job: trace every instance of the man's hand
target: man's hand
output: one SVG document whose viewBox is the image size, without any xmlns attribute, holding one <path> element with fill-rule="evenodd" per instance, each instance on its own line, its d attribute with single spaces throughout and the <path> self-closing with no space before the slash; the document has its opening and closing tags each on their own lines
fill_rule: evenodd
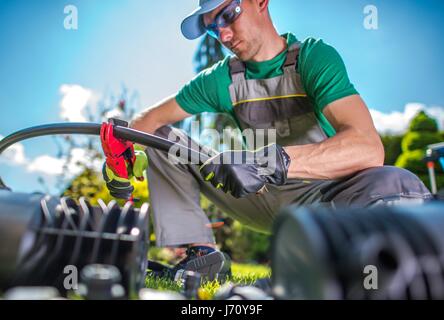
<svg viewBox="0 0 444 320">
<path fill-rule="evenodd" d="M 261 191 L 266 183 L 281 185 L 285 184 L 287 179 L 287 173 L 290 163 L 290 159 L 282 147 L 276 144 L 272 144 L 253 152 L 251 151 L 229 151 L 223 152 L 213 157 L 204 163 L 200 169 L 200 173 L 206 181 L 210 181 L 213 186 L 227 193 L 231 193 L 235 198 L 241 198 L 253 193 L 257 193 Z"/>
<path fill-rule="evenodd" d="M 120 177 L 116 174 L 107 166 L 105 161 L 102 170 L 102 174 L 105 181 L 108 189 L 111 195 L 116 198 L 123 199 L 130 199 L 131 196 L 135 188 L 131 185 L 130 180 L 132 177 L 136 177 L 137 179 L 142 180 L 143 178 L 143 172 L 146 170 L 148 163 L 147 157 L 144 151 L 139 150 L 135 150 L 136 159 L 132 168 L 133 169 L 128 171 L 130 175 L 128 179 Z"/>
</svg>

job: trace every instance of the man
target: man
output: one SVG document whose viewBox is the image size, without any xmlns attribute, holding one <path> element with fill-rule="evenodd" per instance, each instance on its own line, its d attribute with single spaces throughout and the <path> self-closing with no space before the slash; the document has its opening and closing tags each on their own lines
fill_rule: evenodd
<svg viewBox="0 0 444 320">
<path fill-rule="evenodd" d="M 431 194 L 417 177 L 405 170 L 383 166 L 384 150 L 366 105 L 349 80 L 343 61 L 335 49 L 322 41 L 309 38 L 301 42 L 291 33 L 279 35 L 274 27 L 268 10 L 269 0 L 200 0 L 198 8 L 182 22 L 181 30 L 186 39 L 194 39 L 208 32 L 235 54 L 201 73 L 186 85 L 175 95 L 146 110 L 135 118 L 131 125 L 133 129 L 168 137 L 173 129 L 168 125 L 200 112 L 220 112 L 229 114 L 236 119 L 241 129 L 275 129 L 277 141 L 255 152 L 230 151 L 214 157 L 200 167 L 192 164 L 171 164 L 166 153 L 150 148 L 146 150 L 149 161 L 148 176 L 157 245 L 171 247 L 188 246 L 188 256 L 182 264 L 211 252 L 215 249 L 212 231 L 206 226 L 210 223 L 199 205 L 200 191 L 229 215 L 256 230 L 269 231 L 280 208 L 295 203 L 300 205 L 327 204 L 333 206 L 368 206 L 380 204 L 418 203 L 431 198 Z M 242 160 L 251 159 L 248 163 L 234 164 L 229 161 L 239 155 Z M 274 169 L 266 175 L 260 170 L 269 165 Z M 186 139 L 180 132 L 173 132 Z"/>
</svg>

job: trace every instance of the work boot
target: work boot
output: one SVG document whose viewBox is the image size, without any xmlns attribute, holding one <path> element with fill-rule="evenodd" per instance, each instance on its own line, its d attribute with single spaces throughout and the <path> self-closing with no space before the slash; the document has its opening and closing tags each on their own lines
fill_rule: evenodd
<svg viewBox="0 0 444 320">
<path fill-rule="evenodd" d="M 201 246 L 187 248 L 186 257 L 179 262 L 174 267 L 170 268 L 155 262 L 149 261 L 148 268 L 152 270 L 151 274 L 155 276 L 160 276 L 167 277 L 175 281 L 181 280 L 185 271 L 193 271 L 199 273 L 203 281 L 212 281 L 217 280 L 223 283 L 231 274 L 231 260 L 227 254 L 209 247 Z"/>
<path fill-rule="evenodd" d="M 186 257 L 172 268 L 171 273 L 176 281 L 181 279 L 185 271 L 193 271 L 199 273 L 203 281 L 211 281 L 218 280 L 222 282 L 226 280 L 227 277 L 231 276 L 231 260 L 227 254 L 209 247 L 199 246 L 191 247 L 186 251 Z"/>
</svg>

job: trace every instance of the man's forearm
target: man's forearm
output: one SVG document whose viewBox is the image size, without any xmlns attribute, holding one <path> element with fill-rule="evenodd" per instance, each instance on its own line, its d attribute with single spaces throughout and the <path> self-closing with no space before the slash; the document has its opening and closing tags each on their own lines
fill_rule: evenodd
<svg viewBox="0 0 444 320">
<path fill-rule="evenodd" d="M 143 112 L 139 114 L 131 121 L 130 126 L 133 129 L 149 133 L 149 134 L 153 134 L 161 125 L 156 121 L 154 111 L 155 113 L 155 109 L 151 108 L 144 110 Z"/>
<path fill-rule="evenodd" d="M 290 155 L 292 161 L 289 169 L 288 176 L 290 178 L 323 179 L 338 179 L 352 174 L 358 171 L 373 167 L 382 166 L 384 161 L 384 150 L 381 142 L 378 136 L 365 136 L 365 134 L 350 128 L 339 133 L 335 136 L 323 142 L 315 144 L 296 146 L 290 146 L 285 148 L 286 152 Z"/>
<path fill-rule="evenodd" d="M 185 118 L 190 116 L 190 114 L 186 113 L 176 102 L 175 96 L 172 96 L 145 110 L 136 116 L 131 122 L 130 127 L 136 130 L 143 131 L 152 134 L 159 128 L 163 126 L 172 124 Z"/>
</svg>

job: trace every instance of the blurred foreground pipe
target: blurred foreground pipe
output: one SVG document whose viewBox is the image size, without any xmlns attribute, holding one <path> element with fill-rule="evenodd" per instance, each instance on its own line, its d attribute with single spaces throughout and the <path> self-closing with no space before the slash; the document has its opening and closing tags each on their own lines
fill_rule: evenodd
<svg viewBox="0 0 444 320">
<path fill-rule="evenodd" d="M 320 207 L 303 208 L 295 206 L 284 209 L 278 217 L 274 226 L 272 245 L 272 279 L 274 296 L 283 299 L 444 299 L 444 204 L 438 202 L 416 207 L 377 207 L 365 209 L 332 209 Z M 365 287 L 364 283 L 371 270 L 376 271 L 378 291 Z"/>
</svg>

